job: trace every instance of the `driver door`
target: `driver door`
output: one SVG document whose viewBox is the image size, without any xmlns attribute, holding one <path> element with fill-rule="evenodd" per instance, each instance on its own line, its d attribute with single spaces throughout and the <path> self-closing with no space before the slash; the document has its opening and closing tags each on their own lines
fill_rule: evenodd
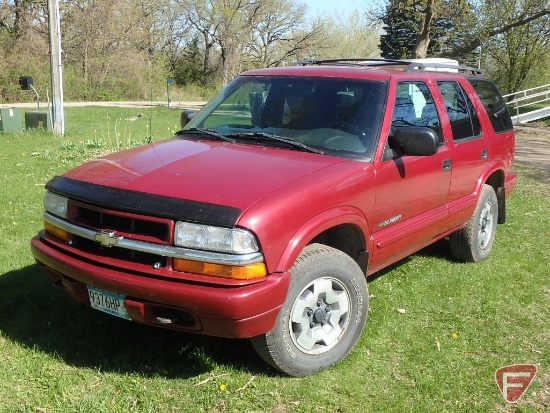
<svg viewBox="0 0 550 413">
<path fill-rule="evenodd" d="M 388 147 L 383 158 L 375 164 L 376 193 L 374 221 L 372 223 L 372 240 L 374 244 L 370 266 L 370 272 L 395 261 L 428 244 L 443 231 L 448 217 L 447 204 L 451 179 L 450 161 L 451 157 L 441 126 L 436 105 L 429 87 L 425 82 L 419 81 L 398 82 L 396 89 L 392 125 L 392 129 L 414 126 L 423 126 L 432 128 L 440 138 L 440 146 L 436 154 L 429 156 L 397 156 Z"/>
</svg>

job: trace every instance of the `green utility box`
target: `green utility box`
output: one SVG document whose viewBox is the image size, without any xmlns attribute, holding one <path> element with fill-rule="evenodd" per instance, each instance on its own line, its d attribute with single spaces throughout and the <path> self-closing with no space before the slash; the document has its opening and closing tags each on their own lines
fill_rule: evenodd
<svg viewBox="0 0 550 413">
<path fill-rule="evenodd" d="M 32 128 L 43 128 L 49 131 L 53 131 L 52 123 L 52 119 L 50 111 L 43 111 L 37 110 L 35 111 L 27 111 L 25 114 L 25 124 L 27 129 Z"/>
<path fill-rule="evenodd" d="M 22 123 L 22 116 L 20 108 L 0 108 L 0 131 L 9 132 L 20 132 L 23 130 Z"/>
</svg>

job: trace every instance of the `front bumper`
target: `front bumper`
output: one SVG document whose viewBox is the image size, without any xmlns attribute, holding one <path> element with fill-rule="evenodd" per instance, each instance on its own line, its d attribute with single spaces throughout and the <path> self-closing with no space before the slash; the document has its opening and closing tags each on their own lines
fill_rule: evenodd
<svg viewBox="0 0 550 413">
<path fill-rule="evenodd" d="M 124 305 L 132 320 L 137 322 L 209 335 L 233 338 L 247 338 L 262 334 L 272 329 L 280 309 L 285 300 L 291 276 L 287 272 L 267 275 L 262 280 L 243 285 L 210 284 L 148 277 L 131 269 L 122 269 L 103 265 L 99 262 L 89 262 L 59 251 L 51 246 L 38 235 L 31 240 L 31 250 L 34 257 L 50 276 L 56 285 L 62 286 L 79 301 L 90 305 L 87 289 L 87 285 L 125 295 Z M 167 324 L 160 320 L 173 319 L 178 321 Z"/>
</svg>

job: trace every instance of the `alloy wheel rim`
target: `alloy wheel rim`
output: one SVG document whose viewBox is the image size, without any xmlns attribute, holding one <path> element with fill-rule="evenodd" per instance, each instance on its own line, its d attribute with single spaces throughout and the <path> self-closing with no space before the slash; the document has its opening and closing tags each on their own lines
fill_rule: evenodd
<svg viewBox="0 0 550 413">
<path fill-rule="evenodd" d="M 490 202 L 486 202 L 482 210 L 480 215 L 478 237 L 479 247 L 483 250 L 487 248 L 491 240 L 493 232 L 493 207 Z"/>
<path fill-rule="evenodd" d="M 306 354 L 319 354 L 330 350 L 338 343 L 346 331 L 349 325 L 351 309 L 351 301 L 349 291 L 341 281 L 331 277 L 324 277 L 315 280 L 302 290 L 296 299 L 292 307 L 289 318 L 291 339 L 297 348 Z"/>
</svg>

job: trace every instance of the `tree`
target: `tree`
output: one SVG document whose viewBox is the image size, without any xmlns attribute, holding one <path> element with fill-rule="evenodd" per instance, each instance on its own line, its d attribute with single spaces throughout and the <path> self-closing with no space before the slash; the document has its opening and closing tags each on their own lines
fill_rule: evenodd
<svg viewBox="0 0 550 413">
<path fill-rule="evenodd" d="M 470 5 L 465 0 L 393 0 L 387 3 L 386 8 L 381 17 L 384 26 L 385 34 L 381 35 L 381 42 L 380 47 L 382 56 L 388 58 L 424 58 L 430 56 L 439 55 L 455 48 L 462 42 L 463 33 L 469 31 L 472 13 Z"/>
<path fill-rule="evenodd" d="M 196 41 L 196 56 L 199 56 L 199 41 L 196 32 L 191 31 L 191 26 L 186 16 L 181 4 L 174 0 L 163 0 L 167 4 L 163 8 L 162 13 L 157 17 L 161 19 L 162 24 L 159 25 L 158 42 L 158 51 L 165 56 L 168 71 L 174 75 L 177 82 L 177 68 L 181 64 L 182 58 L 188 56 L 188 50 L 190 45 Z M 196 84 L 196 81 L 191 82 Z"/>
<path fill-rule="evenodd" d="M 530 74 L 537 71 L 546 65 L 550 43 L 550 20 L 549 15 L 526 24 L 515 27 L 503 34 L 495 37 L 485 46 L 484 51 L 493 62 L 488 68 L 491 76 L 499 80 L 500 87 L 507 92 L 519 91 L 524 85 Z"/>
<path fill-rule="evenodd" d="M 488 1 L 442 0 L 392 0 L 387 5 L 382 16 L 387 32 L 382 36 L 381 49 L 384 57 L 416 57 L 437 56 L 454 58 L 471 65 L 481 50 L 486 57 L 485 64 L 504 90 L 518 90 L 535 70 L 543 64 L 548 48 L 550 4 L 547 0 L 510 0 Z"/>
<path fill-rule="evenodd" d="M 211 0 L 176 0 L 184 12 L 186 19 L 193 30 L 198 33 L 201 40 L 202 55 L 202 78 L 201 83 L 205 86 L 208 82 L 209 76 L 215 72 L 217 68 L 214 60 L 214 56 L 216 42 L 214 37 L 219 25 L 215 15 Z"/>
<path fill-rule="evenodd" d="M 379 57 L 380 53 L 378 46 L 379 42 L 379 28 L 378 24 L 373 24 L 368 20 L 366 15 L 355 12 L 344 18 L 337 17 L 325 19 L 325 24 L 323 28 L 324 34 L 323 41 L 314 48 L 318 54 L 317 58 L 333 58 L 337 57 L 348 58 L 372 58 Z"/>
<path fill-rule="evenodd" d="M 499 0 L 498 3 L 486 0 L 479 3 L 476 12 L 477 20 L 470 34 L 464 39 L 463 43 L 452 49 L 441 54 L 442 56 L 453 57 L 459 56 L 473 51 L 487 43 L 492 39 L 505 34 L 516 28 L 527 25 L 540 19 L 544 19 L 550 15 L 550 3 L 546 0 Z"/>
<path fill-rule="evenodd" d="M 381 18 L 384 25 L 382 29 L 386 32 L 380 36 L 380 48 L 382 57 L 391 59 L 411 58 L 418 31 L 418 22 L 419 16 L 416 7 L 416 1 L 412 0 L 396 0 L 388 3 L 385 10 L 385 14 Z"/>
<path fill-rule="evenodd" d="M 320 25 L 316 23 L 306 28 L 305 8 L 289 0 L 177 0 L 184 8 L 186 17 L 194 31 L 199 34 L 203 53 L 203 72 L 205 85 L 209 76 L 219 69 L 222 82 L 226 83 L 236 75 L 245 69 L 262 66 L 275 66 L 294 59 L 306 50 L 313 47 L 320 32 Z"/>
<path fill-rule="evenodd" d="M 277 66 L 286 62 L 298 60 L 298 56 L 315 47 L 322 30 L 322 26 L 319 22 L 315 22 L 306 29 L 306 7 L 287 0 L 271 0 L 262 2 L 258 11 L 253 29 L 250 34 L 250 42 L 246 50 L 247 56 L 254 67 L 268 67 Z"/>
<path fill-rule="evenodd" d="M 215 8 L 219 21 L 218 30 L 213 35 L 220 49 L 220 53 L 222 66 L 222 83 L 226 84 L 235 76 L 242 71 L 241 59 L 257 19 L 261 7 L 262 1 L 234 0 L 218 0 Z"/>
<path fill-rule="evenodd" d="M 200 41 L 197 34 L 185 47 L 180 58 L 177 61 L 173 71 L 175 80 L 177 84 L 182 85 L 193 84 L 200 85 L 203 78 L 201 63 Z"/>
<path fill-rule="evenodd" d="M 83 98 L 88 99 L 108 98 L 113 99 L 119 98 L 130 91 L 147 90 L 151 80 L 152 65 L 157 47 L 153 40 L 154 32 L 151 33 L 151 21 L 144 12 L 153 12 L 153 0 L 147 6 L 143 0 L 140 4 L 124 0 L 64 0 L 61 10 L 62 16 L 62 42 L 67 75 L 74 75 L 65 80 L 74 82 L 72 90 L 80 90 Z"/>
<path fill-rule="evenodd" d="M 5 100 L 34 99 L 34 94 L 21 91 L 18 84 L 18 76 L 25 74 L 33 76 L 35 86 L 41 95 L 45 94 L 45 87 L 50 81 L 47 15 L 46 5 L 45 1 L 17 0 L 0 0 L 0 98 Z"/>
<path fill-rule="evenodd" d="M 28 38 L 34 33 L 47 33 L 47 10 L 45 1 L 21 0 L 2 0 L 0 3 L 0 28 L 6 31 L 15 39 Z"/>
</svg>

